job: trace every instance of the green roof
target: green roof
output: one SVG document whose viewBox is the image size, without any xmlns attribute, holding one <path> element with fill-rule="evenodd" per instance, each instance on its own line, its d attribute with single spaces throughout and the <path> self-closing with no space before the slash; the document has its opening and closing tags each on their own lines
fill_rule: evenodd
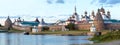
<svg viewBox="0 0 120 45">
<path fill-rule="evenodd" d="M 115 23 L 120 23 L 120 20 L 110 19 L 112 20 L 103 20 L 105 21 L 109 21 Z"/>
<path fill-rule="evenodd" d="M 23 25 L 27 25 L 34 26 L 38 26 L 39 22 L 29 21 L 24 21 L 20 23 Z"/>
<path fill-rule="evenodd" d="M 111 19 L 109 20 L 103 20 L 105 21 L 109 21 L 113 23 L 120 23 L 120 20 Z M 94 20 L 90 20 L 88 21 L 92 21 Z"/>
</svg>

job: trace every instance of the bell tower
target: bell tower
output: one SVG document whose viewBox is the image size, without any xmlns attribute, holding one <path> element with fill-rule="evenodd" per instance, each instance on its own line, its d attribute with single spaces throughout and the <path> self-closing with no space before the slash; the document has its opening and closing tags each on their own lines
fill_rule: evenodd
<svg viewBox="0 0 120 45">
<path fill-rule="evenodd" d="M 107 15 L 110 20 L 111 18 L 111 16 L 110 11 L 107 11 Z"/>
<path fill-rule="evenodd" d="M 77 12 L 76 5 L 74 8 L 74 12 L 73 16 L 75 16 L 75 19 L 77 23 L 79 20 L 79 16 Z"/>
</svg>

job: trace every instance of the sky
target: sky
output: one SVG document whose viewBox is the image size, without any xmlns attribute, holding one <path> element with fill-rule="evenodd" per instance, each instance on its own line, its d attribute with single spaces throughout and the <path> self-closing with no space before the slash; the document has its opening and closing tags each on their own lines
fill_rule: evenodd
<svg viewBox="0 0 120 45">
<path fill-rule="evenodd" d="M 120 20 L 119 18 L 120 18 L 119 14 L 120 16 L 119 10 L 120 12 L 120 0 L 0 0 L 0 18 L 6 17 L 9 16 L 13 18 L 15 17 L 19 17 L 26 18 L 25 20 L 30 20 L 32 18 L 36 19 L 34 18 L 38 17 L 39 19 L 43 18 L 47 21 L 45 22 L 54 22 L 58 20 L 68 20 L 66 19 L 74 13 L 74 8 L 76 5 L 77 11 L 77 12 L 79 15 L 80 18 L 82 16 L 80 15 L 84 15 L 84 12 L 87 11 L 89 16 L 93 10 L 94 11 L 96 12 L 97 9 L 103 7 L 104 7 L 105 11 L 110 11 L 111 13 L 111 15 L 112 19 L 116 19 Z"/>
</svg>

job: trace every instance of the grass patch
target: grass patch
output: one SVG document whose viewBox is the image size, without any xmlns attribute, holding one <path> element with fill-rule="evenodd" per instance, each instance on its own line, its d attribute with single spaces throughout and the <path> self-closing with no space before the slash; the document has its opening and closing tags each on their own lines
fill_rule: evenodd
<svg viewBox="0 0 120 45">
<path fill-rule="evenodd" d="M 11 29 L 9 30 L 8 31 L 8 32 L 13 33 L 18 33 L 25 32 L 23 30 Z"/>
<path fill-rule="evenodd" d="M 112 41 L 115 40 L 119 40 L 120 38 L 120 31 L 111 31 L 113 32 L 109 32 L 103 35 L 99 36 L 95 36 L 89 40 L 91 40 L 95 42 L 95 43 L 106 42 Z"/>
<path fill-rule="evenodd" d="M 16 33 L 20 33 L 25 31 L 17 30 L 10 30 L 7 32 Z"/>
<path fill-rule="evenodd" d="M 88 34 L 86 33 L 90 31 L 85 31 L 81 30 L 83 31 L 77 30 L 72 30 L 70 31 L 53 31 L 55 32 L 49 31 L 44 31 L 37 33 L 31 33 L 34 34 L 66 34 L 79 35 L 83 35 Z"/>
</svg>

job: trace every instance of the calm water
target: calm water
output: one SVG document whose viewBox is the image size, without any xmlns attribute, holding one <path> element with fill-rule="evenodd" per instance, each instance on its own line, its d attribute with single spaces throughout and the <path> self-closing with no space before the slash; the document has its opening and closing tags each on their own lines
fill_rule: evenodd
<svg viewBox="0 0 120 45">
<path fill-rule="evenodd" d="M 87 40 L 85 40 L 91 36 L 63 36 L 49 35 L 26 35 L 19 33 L 0 33 L 0 45 L 68 45 L 81 44 L 92 43 L 92 41 Z"/>
</svg>

